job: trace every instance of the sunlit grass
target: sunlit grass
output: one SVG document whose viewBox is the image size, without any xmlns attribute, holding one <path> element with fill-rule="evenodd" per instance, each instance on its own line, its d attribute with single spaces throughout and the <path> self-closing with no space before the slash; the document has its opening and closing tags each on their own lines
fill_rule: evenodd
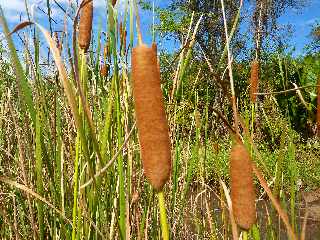
<svg viewBox="0 0 320 240">
<path fill-rule="evenodd" d="M 228 190 L 230 180 L 229 171 L 229 155 L 234 137 L 232 129 L 220 136 L 218 127 L 214 125 L 211 111 L 225 113 L 227 109 L 217 109 L 209 104 L 209 78 L 206 82 L 206 98 L 204 102 L 199 97 L 198 83 L 204 79 L 199 77 L 201 66 L 190 76 L 188 71 L 193 61 L 192 49 L 196 43 L 194 37 L 203 18 L 192 16 L 189 27 L 171 76 L 162 87 L 167 96 L 166 111 L 169 124 L 172 149 L 172 176 L 161 192 L 154 191 L 145 178 L 140 154 L 135 112 L 133 103 L 131 66 L 128 62 L 136 36 L 133 0 L 126 2 L 124 14 L 120 16 L 110 0 L 106 8 L 107 22 L 100 24 L 87 53 L 77 48 L 70 52 L 71 60 L 64 60 L 72 44 L 77 46 L 77 42 L 64 41 L 62 55 L 51 36 L 52 29 L 46 29 L 39 24 L 25 23 L 18 31 L 30 31 L 22 27 L 30 26 L 35 33 L 34 54 L 30 56 L 32 64 L 31 73 L 25 69 L 9 31 L 2 9 L 0 9 L 0 23 L 5 34 L 10 56 L 10 66 L 14 73 L 14 81 L 1 89 L 0 104 L 0 238 L 5 239 L 160 239 L 168 236 L 172 239 L 229 239 L 236 231 L 232 221 Z M 262 107 L 258 105 L 248 105 L 246 109 L 239 107 L 239 120 L 244 119 L 245 125 L 240 124 L 245 145 L 251 150 L 252 159 L 264 175 L 276 201 L 280 201 L 283 211 L 282 216 L 289 212 L 287 228 L 291 225 L 296 235 L 303 230 L 297 212 L 299 197 L 298 181 L 306 182 L 311 187 L 318 187 L 320 166 L 317 162 L 317 155 L 308 155 L 308 149 L 295 143 L 296 136 L 285 117 L 281 121 L 282 132 L 278 149 L 272 152 L 264 142 L 255 142 L 254 133 L 260 133 L 253 123 Z M 285 228 L 277 225 L 279 209 L 270 203 L 260 178 L 255 180 L 258 223 L 247 231 L 240 231 L 244 239 L 278 239 Z M 50 48 L 56 70 L 51 78 L 41 71 L 39 63 L 39 46 L 40 40 Z M 264 112 L 262 121 L 267 125 L 272 136 L 276 135 L 269 113 Z M 122 35 L 128 31 L 127 44 L 120 44 L 119 22 L 123 25 Z M 227 43 L 223 43 L 224 49 L 219 65 L 226 66 Z M 232 38 L 238 23 L 240 8 L 228 37 Z M 111 67 L 104 77 L 100 73 L 101 62 Z M 286 80 L 279 57 L 281 83 L 286 84 Z M 106 56 L 102 53 L 106 44 L 110 48 Z M 226 129 L 231 128 L 222 121 L 218 121 Z M 192 101 L 186 101 L 187 95 L 191 95 Z M 267 207 L 259 207 L 262 200 Z M 106 32 L 106 41 L 103 36 L 102 31 Z"/>
</svg>

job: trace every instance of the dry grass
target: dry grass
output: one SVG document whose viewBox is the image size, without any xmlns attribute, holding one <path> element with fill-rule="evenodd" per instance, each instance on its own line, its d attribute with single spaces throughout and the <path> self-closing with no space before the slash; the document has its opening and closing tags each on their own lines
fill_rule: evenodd
<svg viewBox="0 0 320 240">
<path fill-rule="evenodd" d="M 100 73 L 102 77 L 107 77 L 109 73 L 109 65 L 107 64 L 102 64 L 100 69 Z"/>
</svg>

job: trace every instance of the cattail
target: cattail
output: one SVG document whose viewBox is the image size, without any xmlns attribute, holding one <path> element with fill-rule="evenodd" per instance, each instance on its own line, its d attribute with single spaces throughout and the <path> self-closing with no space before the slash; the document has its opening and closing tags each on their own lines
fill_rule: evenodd
<svg viewBox="0 0 320 240">
<path fill-rule="evenodd" d="M 55 40 L 56 46 L 58 49 L 61 54 L 62 47 L 62 44 L 60 42 L 59 37 L 57 32 L 54 32 L 53 38 L 54 42 Z"/>
<path fill-rule="evenodd" d="M 122 46 L 123 46 L 124 52 L 126 55 L 126 48 L 127 44 L 126 46 L 127 40 L 127 31 L 125 30 L 123 34 Z"/>
<path fill-rule="evenodd" d="M 250 89 L 250 98 L 252 103 L 255 103 L 256 99 L 257 96 L 254 94 L 258 92 L 259 76 L 259 62 L 256 60 L 255 59 L 252 63 L 251 68 Z"/>
<path fill-rule="evenodd" d="M 119 29 L 120 41 L 120 49 L 122 49 L 123 45 L 124 30 L 123 28 L 122 21 L 121 21 L 119 25 Z"/>
<path fill-rule="evenodd" d="M 320 138 L 320 77 L 319 77 L 317 85 L 318 85 L 317 88 L 317 134 Z"/>
<path fill-rule="evenodd" d="M 219 153 L 220 147 L 218 143 L 213 143 L 212 147 L 213 151 L 215 154 Z"/>
<path fill-rule="evenodd" d="M 109 39 L 108 39 L 104 49 L 104 60 L 108 58 L 110 58 L 110 43 Z"/>
<path fill-rule="evenodd" d="M 103 52 L 103 59 L 106 60 L 108 52 L 107 45 L 105 45 Z"/>
<path fill-rule="evenodd" d="M 119 26 L 119 32 L 121 41 L 122 41 L 123 35 L 123 26 L 122 21 L 120 21 Z"/>
<path fill-rule="evenodd" d="M 127 41 L 127 30 L 125 30 L 124 33 L 123 39 L 123 43 L 124 47 L 126 47 Z"/>
<path fill-rule="evenodd" d="M 100 73 L 102 77 L 107 77 L 109 73 L 109 65 L 107 64 L 103 64 L 100 69 Z"/>
<path fill-rule="evenodd" d="M 114 7 L 117 2 L 117 0 L 112 0 L 112 6 Z"/>
<path fill-rule="evenodd" d="M 251 160 L 248 152 L 243 144 L 235 144 L 232 148 L 230 155 L 230 167 L 231 185 L 231 189 L 232 207 L 234 216 L 237 223 L 241 228 L 245 229 L 249 229 L 254 224 L 256 220 L 255 199 L 255 193 L 253 181 L 253 177 Z"/>
<path fill-rule="evenodd" d="M 148 47 L 145 45 L 141 45 L 133 49 L 132 54 L 132 66 L 133 88 L 134 103 L 137 121 L 142 161 L 145 175 L 154 189 L 161 190 L 164 185 L 170 176 L 171 166 L 171 154 L 167 120 L 164 108 L 163 97 L 160 85 L 160 73 L 157 67 L 157 58 L 153 49 Z"/>
<path fill-rule="evenodd" d="M 80 48 L 85 52 L 87 52 L 88 49 L 90 44 L 91 38 L 92 25 L 93 13 L 93 1 L 87 0 L 84 5 L 81 11 L 80 21 L 79 24 L 79 38 L 78 40 Z"/>
<path fill-rule="evenodd" d="M 127 32 L 124 27 L 121 21 L 120 24 L 119 28 L 120 36 L 120 47 L 121 51 L 123 48 L 125 51 L 126 47 L 126 44 Z"/>
</svg>

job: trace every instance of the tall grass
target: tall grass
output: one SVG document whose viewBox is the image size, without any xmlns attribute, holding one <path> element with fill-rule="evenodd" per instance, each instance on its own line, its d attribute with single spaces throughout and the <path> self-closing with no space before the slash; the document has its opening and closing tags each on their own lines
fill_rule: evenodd
<svg viewBox="0 0 320 240">
<path fill-rule="evenodd" d="M 125 1 L 125 14 L 118 16 L 119 1 L 108 1 L 106 10 L 107 20 L 99 25 L 97 32 L 91 35 L 91 26 L 83 26 L 83 16 L 90 19 L 92 15 L 92 1 L 82 1 L 76 12 L 73 30 L 77 29 L 80 12 L 79 32 L 72 33 L 76 38 L 62 34 L 57 45 L 52 23 L 48 30 L 38 23 L 23 22 L 10 34 L 3 11 L 0 7 L 0 23 L 5 34 L 10 56 L 10 65 L 14 73 L 14 82 L 7 84 L 0 98 L 0 204 L 0 239 L 7 239 L 161 239 L 221 239 L 226 239 L 238 232 L 232 214 L 232 204 L 236 204 L 232 195 L 238 196 L 237 192 L 231 193 L 232 201 L 229 195 L 229 150 L 232 145 L 232 138 L 221 139 L 219 135 L 213 137 L 209 83 L 206 88 L 206 102 L 200 102 L 198 85 L 202 66 L 197 66 L 197 74 L 192 79 L 192 105 L 185 101 L 189 76 L 188 69 L 193 63 L 193 53 L 196 35 L 203 17 L 192 15 L 186 37 L 183 41 L 171 79 L 163 79 L 172 85 L 170 91 L 160 84 L 161 63 L 157 58 L 156 44 L 146 50 L 152 55 L 152 67 L 144 56 L 138 62 L 138 72 L 148 71 L 140 76 L 140 92 L 133 92 L 135 85 L 134 57 L 130 55 L 134 48 L 134 39 L 143 40 L 136 35 L 134 14 L 137 10 L 135 1 Z M 276 209 L 285 223 L 291 238 L 299 231 L 296 204 L 298 200 L 297 185 L 300 163 L 296 161 L 296 145 L 292 142 L 287 143 L 284 133 L 280 144 L 281 151 L 273 158 L 264 158 L 270 151 L 259 151 L 245 125 L 240 126 L 243 114 L 236 106 L 237 95 L 232 85 L 232 97 L 235 123 L 230 135 L 236 132 L 252 150 L 253 169 L 260 184 L 255 185 L 259 194 L 266 192 L 274 206 L 267 203 L 268 207 Z M 251 230 L 241 232 L 243 237 L 257 239 L 269 234 L 275 239 L 281 237 L 273 226 L 275 219 L 270 217 L 267 222 L 259 221 L 259 213 L 257 224 L 239 225 Z M 19 31 L 31 31 L 34 36 L 33 45 L 24 45 L 24 50 L 31 69 L 24 68 L 11 35 Z M 224 56 L 228 54 L 229 75 L 232 80 L 232 56 L 229 45 L 240 17 L 241 6 L 230 33 L 226 28 L 227 41 L 219 65 L 225 65 Z M 40 44 L 46 44 L 50 49 L 56 72 L 48 73 L 40 64 Z M 284 204 L 290 195 L 289 206 L 290 220 L 280 206 L 264 177 L 275 178 L 272 191 Z M 152 80 L 156 80 L 157 91 L 150 94 L 144 102 L 133 104 L 146 94 L 146 87 Z M 184 108 L 192 109 L 188 129 L 178 121 L 189 116 L 184 115 Z M 162 92 L 169 92 L 167 100 L 162 102 Z M 51 22 L 50 1 L 47 1 L 49 22 Z M 160 114 L 153 112 L 160 100 Z M 288 176 L 289 186 L 287 189 L 283 175 Z M 81 13 L 89 8 L 87 16 Z M 63 60 L 71 55 L 70 61 Z M 221 119 L 228 121 L 221 113 Z M 289 195 L 282 194 L 286 189 Z M 153 41 L 157 35 L 153 32 Z M 147 105 L 150 111 L 145 113 Z M 140 125 L 145 120 L 145 127 Z M 237 220 L 236 208 L 234 212 Z"/>
</svg>

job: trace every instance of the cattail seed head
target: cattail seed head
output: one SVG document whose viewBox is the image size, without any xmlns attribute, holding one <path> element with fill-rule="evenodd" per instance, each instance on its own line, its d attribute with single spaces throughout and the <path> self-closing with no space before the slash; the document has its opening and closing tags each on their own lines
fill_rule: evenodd
<svg viewBox="0 0 320 240">
<path fill-rule="evenodd" d="M 125 55 L 126 54 L 126 50 L 127 44 L 126 46 L 127 42 L 127 32 L 125 29 L 123 37 L 123 44 L 122 44 L 125 51 Z"/>
<path fill-rule="evenodd" d="M 79 25 L 79 37 L 78 41 L 79 43 L 79 47 L 86 53 L 90 45 L 91 37 L 92 26 L 93 12 L 93 1 L 88 0 L 83 4 L 85 4 L 82 9 L 81 12 L 80 20 Z"/>
<path fill-rule="evenodd" d="M 61 54 L 62 49 L 62 45 L 59 39 L 58 33 L 56 32 L 54 32 L 53 38 L 54 42 L 55 40 L 56 46 L 58 49 Z"/>
<path fill-rule="evenodd" d="M 122 22 L 120 22 L 119 27 L 120 42 L 120 49 L 122 49 L 123 45 L 124 31 Z"/>
<path fill-rule="evenodd" d="M 259 62 L 256 60 L 255 59 L 252 63 L 251 68 L 250 86 L 250 98 L 252 103 L 255 103 L 257 97 L 258 96 L 254 94 L 258 92 L 259 78 Z"/>
<path fill-rule="evenodd" d="M 117 0 L 112 0 L 112 6 L 114 7 L 117 2 Z"/>
<path fill-rule="evenodd" d="M 165 112 L 162 93 L 160 83 L 160 73 L 157 67 L 157 58 L 153 49 L 148 47 L 145 45 L 141 45 L 133 49 L 132 54 L 132 69 L 133 89 L 134 103 L 137 121 L 142 161 L 145 175 L 154 189 L 161 190 L 168 179 L 171 171 L 171 157 L 170 142 L 168 130 L 168 125 Z"/>
<path fill-rule="evenodd" d="M 110 58 L 110 53 L 111 55 L 110 48 L 110 41 L 108 37 L 108 39 L 104 49 L 104 59 Z"/>
<path fill-rule="evenodd" d="M 109 73 L 109 65 L 107 64 L 103 64 L 100 69 L 100 73 L 102 77 L 107 77 Z"/>
<path fill-rule="evenodd" d="M 107 45 L 105 45 L 103 53 L 103 59 L 106 60 L 108 52 Z"/>
<path fill-rule="evenodd" d="M 123 37 L 123 25 L 121 20 L 119 24 L 119 29 L 120 39 L 124 38 Z"/>
<path fill-rule="evenodd" d="M 232 207 L 234 216 L 237 223 L 241 228 L 246 229 L 250 229 L 252 225 L 256 222 L 255 197 L 255 193 L 253 181 L 253 171 L 250 156 L 247 150 L 243 144 L 238 143 L 233 146 L 230 155 L 230 167 L 231 187 L 231 191 Z"/>
</svg>

